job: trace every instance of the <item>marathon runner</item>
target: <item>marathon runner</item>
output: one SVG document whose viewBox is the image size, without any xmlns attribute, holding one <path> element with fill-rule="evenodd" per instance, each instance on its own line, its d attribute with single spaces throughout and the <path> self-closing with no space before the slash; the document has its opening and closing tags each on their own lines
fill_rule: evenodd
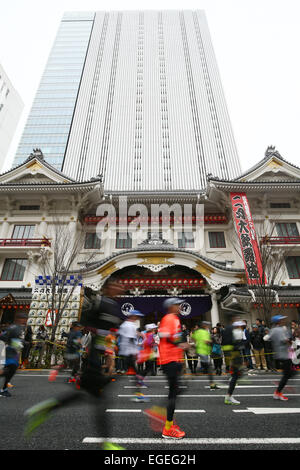
<svg viewBox="0 0 300 470">
<path fill-rule="evenodd" d="M 174 422 L 174 417 L 176 401 L 176 397 L 179 392 L 179 382 L 183 361 L 183 351 L 188 349 L 188 343 L 183 343 L 181 324 L 179 319 L 180 311 L 180 306 L 185 300 L 176 298 L 170 298 L 165 300 L 163 307 L 168 311 L 162 319 L 160 323 L 159 329 L 160 345 L 159 343 L 160 361 L 163 372 L 166 376 L 168 381 L 169 387 L 168 401 L 166 410 L 156 407 L 145 411 L 145 414 L 152 420 L 161 421 L 163 424 L 162 437 L 168 439 L 181 439 L 185 437 L 185 432 L 180 429 Z"/>
<path fill-rule="evenodd" d="M 94 405 L 97 429 L 100 436 L 102 432 L 106 439 L 109 435 L 106 408 L 111 396 L 108 389 L 112 378 L 102 373 L 101 358 L 105 350 L 105 338 L 109 333 L 110 328 L 117 328 L 121 322 L 120 309 L 118 304 L 114 299 L 115 296 L 119 295 L 123 292 L 123 288 L 117 283 L 113 281 L 108 281 L 105 286 L 102 297 L 89 288 L 85 288 L 84 300 L 80 322 L 88 328 L 92 336 L 91 346 L 88 353 L 87 362 L 82 374 L 80 384 L 80 391 L 75 389 L 67 394 L 59 397 L 51 398 L 32 407 L 25 412 L 28 419 L 25 434 L 30 435 L 40 425 L 51 416 L 51 412 L 71 404 L 85 399 L 87 395 L 82 392 L 86 392 Z M 106 440 L 102 446 L 102 450 L 122 450 L 123 448 Z"/>
<path fill-rule="evenodd" d="M 20 354 L 23 348 L 24 344 L 24 338 L 25 328 L 27 321 L 27 315 L 21 312 L 16 314 L 15 319 L 15 323 L 8 327 L 0 336 L 0 341 L 3 341 L 6 345 L 6 357 L 4 369 L 0 370 L 0 377 L 4 377 L 4 382 L 3 387 L 0 391 L 0 397 L 4 397 L 8 398 L 12 396 L 8 389 L 10 381 L 15 374 L 19 366 L 20 358 Z"/>
</svg>

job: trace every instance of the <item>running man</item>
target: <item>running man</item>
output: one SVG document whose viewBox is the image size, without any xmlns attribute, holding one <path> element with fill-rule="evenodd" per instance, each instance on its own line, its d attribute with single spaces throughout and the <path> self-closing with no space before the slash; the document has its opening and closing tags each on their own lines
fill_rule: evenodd
<svg viewBox="0 0 300 470">
<path fill-rule="evenodd" d="M 159 331 L 160 342 L 159 346 L 160 360 L 163 372 L 167 378 L 169 386 L 169 391 L 166 416 L 160 412 L 160 416 L 156 416 L 156 409 L 144 411 L 147 415 L 155 420 L 164 420 L 164 427 L 162 433 L 162 438 L 173 439 L 181 439 L 185 437 L 185 432 L 181 430 L 178 426 L 174 424 L 174 418 L 176 398 L 179 392 L 179 380 L 183 363 L 183 351 L 188 349 L 188 344 L 183 342 L 181 334 L 181 324 L 179 318 L 180 310 L 180 306 L 185 300 L 177 298 L 169 298 L 164 301 L 163 307 L 167 312 L 160 322 Z"/>
<path fill-rule="evenodd" d="M 210 390 L 215 390 L 220 388 L 214 383 L 211 365 L 211 349 L 212 341 L 210 333 L 210 327 L 211 323 L 206 321 L 202 321 L 199 328 L 195 330 L 192 334 L 192 338 L 193 338 L 196 344 L 196 350 L 197 354 L 200 359 L 201 366 L 205 374 L 207 374 L 209 378 L 210 386 Z"/>
<path fill-rule="evenodd" d="M 0 377 L 4 377 L 4 382 L 3 387 L 0 391 L 0 397 L 4 397 L 8 398 L 12 396 L 8 389 L 10 381 L 15 374 L 19 366 L 20 354 L 23 348 L 24 342 L 24 336 L 25 328 L 27 321 L 27 315 L 24 313 L 17 313 L 15 319 L 15 323 L 8 327 L 0 336 L 0 340 L 6 344 L 6 357 L 4 369 L 0 370 Z"/>
<path fill-rule="evenodd" d="M 67 383 L 76 383 L 76 377 L 80 368 L 80 349 L 81 351 L 82 326 L 77 322 L 73 322 L 69 333 L 68 338 L 66 349 L 65 358 L 71 369 L 71 375 Z"/>
<path fill-rule="evenodd" d="M 224 401 L 225 404 L 234 405 L 238 405 L 241 403 L 232 396 L 234 391 L 237 381 L 242 374 L 243 360 L 242 353 L 244 345 L 243 340 L 243 330 L 245 325 L 245 321 L 234 321 L 232 325 L 227 327 L 222 333 L 222 345 L 226 346 L 225 350 L 230 362 L 232 377 L 230 381 L 228 391 Z"/>
<path fill-rule="evenodd" d="M 106 336 L 105 341 L 105 363 L 103 368 L 105 369 L 107 374 L 111 376 L 113 373 L 115 369 L 115 359 L 117 346 L 116 343 L 116 335 L 118 331 L 117 329 L 113 328 L 111 328 L 109 334 Z"/>
<path fill-rule="evenodd" d="M 139 351 L 136 321 L 144 315 L 139 310 L 133 310 L 129 312 L 128 317 L 122 324 L 119 329 L 120 342 L 119 351 L 120 356 L 124 356 L 126 368 L 128 371 L 130 368 L 134 370 L 135 374 L 136 386 L 140 388 L 141 387 L 146 387 L 143 381 L 144 377 L 138 373 L 136 364 L 137 356 Z M 141 401 L 139 402 L 149 401 L 149 400 L 144 394 L 138 391 L 132 401 Z"/>
<path fill-rule="evenodd" d="M 289 347 L 291 344 L 291 336 L 285 326 L 286 324 L 286 316 L 278 315 L 274 315 L 271 320 L 274 326 L 271 330 L 269 337 L 272 342 L 273 349 L 275 353 L 275 357 L 281 364 L 283 371 L 283 375 L 276 390 L 275 391 L 273 397 L 274 399 L 278 399 L 284 401 L 288 401 L 288 398 L 281 393 L 288 381 L 295 373 L 292 367 L 292 361 L 289 357 Z"/>
<path fill-rule="evenodd" d="M 143 344 L 143 348 L 139 351 L 138 358 L 138 364 L 145 363 L 145 369 L 140 374 L 144 377 L 149 374 L 154 375 L 155 373 L 156 344 L 154 336 L 154 333 L 158 325 L 152 324 L 146 324 L 146 332 L 144 336 Z"/>
<path fill-rule="evenodd" d="M 111 377 L 103 374 L 101 364 L 101 357 L 105 350 L 105 338 L 109 332 L 110 328 L 114 328 L 118 327 L 121 321 L 119 304 L 113 298 L 123 293 L 123 289 L 118 282 L 108 281 L 104 288 L 102 297 L 89 288 L 85 288 L 85 292 L 81 318 L 81 324 L 84 324 L 91 333 L 92 337 L 91 345 L 89 349 L 86 366 L 83 371 L 80 383 L 80 391 L 75 389 L 67 394 L 59 397 L 51 398 L 36 405 L 26 411 L 25 414 L 28 419 L 26 430 L 27 435 L 31 434 L 37 427 L 50 417 L 53 411 L 76 402 L 83 400 L 87 397 L 83 392 L 87 392 L 94 405 L 96 421 L 99 435 L 103 434 L 107 440 L 109 433 L 106 409 L 111 397 L 111 393 L 109 394 L 108 386 L 111 382 Z M 102 446 L 102 450 L 124 450 L 119 446 L 106 440 Z"/>
</svg>

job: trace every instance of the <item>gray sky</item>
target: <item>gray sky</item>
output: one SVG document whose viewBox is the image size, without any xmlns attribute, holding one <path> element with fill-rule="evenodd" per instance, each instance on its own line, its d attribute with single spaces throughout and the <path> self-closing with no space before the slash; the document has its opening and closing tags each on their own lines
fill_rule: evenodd
<svg viewBox="0 0 300 470">
<path fill-rule="evenodd" d="M 25 109 L 9 152 L 5 168 L 9 168 L 17 147 L 19 140 L 62 16 L 64 11 L 73 11 L 165 9 L 204 9 L 208 21 L 242 167 L 245 170 L 262 158 L 268 145 L 275 145 L 283 157 L 300 167 L 300 154 L 298 138 L 300 127 L 300 4 L 299 0 L 153 0 L 77 0 L 10 0 L 1 7 L 0 26 L 0 62 L 25 103 Z"/>
</svg>

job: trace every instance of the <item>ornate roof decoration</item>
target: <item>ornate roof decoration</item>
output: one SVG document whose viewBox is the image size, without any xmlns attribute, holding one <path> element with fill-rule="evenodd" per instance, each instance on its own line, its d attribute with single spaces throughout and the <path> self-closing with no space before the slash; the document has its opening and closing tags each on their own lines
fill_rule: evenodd
<svg viewBox="0 0 300 470">
<path fill-rule="evenodd" d="M 44 161 L 44 156 L 42 150 L 38 148 L 34 149 L 33 150 L 33 151 L 29 156 L 24 162 L 25 163 L 36 157 L 37 158 Z"/>
<path fill-rule="evenodd" d="M 280 153 L 276 150 L 275 146 L 271 146 L 273 145 L 269 146 L 268 146 L 265 153 L 265 158 L 269 159 L 270 157 L 275 156 L 283 160 L 283 159 Z"/>
<path fill-rule="evenodd" d="M 160 239 L 158 233 L 157 235 L 156 233 L 151 236 L 147 236 L 149 237 L 138 245 L 141 246 L 170 246 L 168 247 L 173 246 L 171 243 L 164 239 Z"/>
</svg>

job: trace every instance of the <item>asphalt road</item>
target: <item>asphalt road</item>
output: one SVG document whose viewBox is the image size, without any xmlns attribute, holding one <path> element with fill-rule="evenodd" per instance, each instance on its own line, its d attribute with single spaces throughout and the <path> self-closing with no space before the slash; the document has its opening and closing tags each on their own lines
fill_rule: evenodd
<svg viewBox="0 0 300 470">
<path fill-rule="evenodd" d="M 272 398 L 276 383 L 280 379 L 280 374 L 259 373 L 255 376 L 247 377 L 249 383 L 242 383 L 236 388 L 234 396 L 242 403 L 237 406 L 224 405 L 224 398 L 229 378 L 224 375 L 216 381 L 224 388 L 214 391 L 209 391 L 207 377 L 200 376 L 196 377 L 186 376 L 182 395 L 178 397 L 176 420 L 186 433 L 186 439 L 168 443 L 150 428 L 148 419 L 141 411 L 151 406 L 164 404 L 168 390 L 163 376 L 149 377 L 146 383 L 150 386 L 144 391 L 150 398 L 150 403 L 133 403 L 130 397 L 135 394 L 134 382 L 131 376 L 119 376 L 111 385 L 109 404 L 106 411 L 111 423 L 111 436 L 128 450 L 177 450 L 186 451 L 207 449 L 211 450 L 222 449 L 256 450 L 261 449 L 300 450 L 300 374 L 291 379 L 284 393 L 289 397 L 289 402 L 281 402 Z M 26 372 L 19 371 L 13 380 L 12 398 L 0 398 L 0 427 L 1 431 L 0 450 L 99 450 L 99 438 L 94 423 L 94 411 L 88 401 L 61 409 L 54 413 L 51 419 L 39 427 L 38 431 L 30 439 L 26 439 L 23 434 L 25 421 L 24 412 L 27 408 L 49 397 L 63 394 L 75 385 L 66 383 L 66 375 L 60 375 L 55 383 L 48 383 L 48 372 Z"/>
</svg>

